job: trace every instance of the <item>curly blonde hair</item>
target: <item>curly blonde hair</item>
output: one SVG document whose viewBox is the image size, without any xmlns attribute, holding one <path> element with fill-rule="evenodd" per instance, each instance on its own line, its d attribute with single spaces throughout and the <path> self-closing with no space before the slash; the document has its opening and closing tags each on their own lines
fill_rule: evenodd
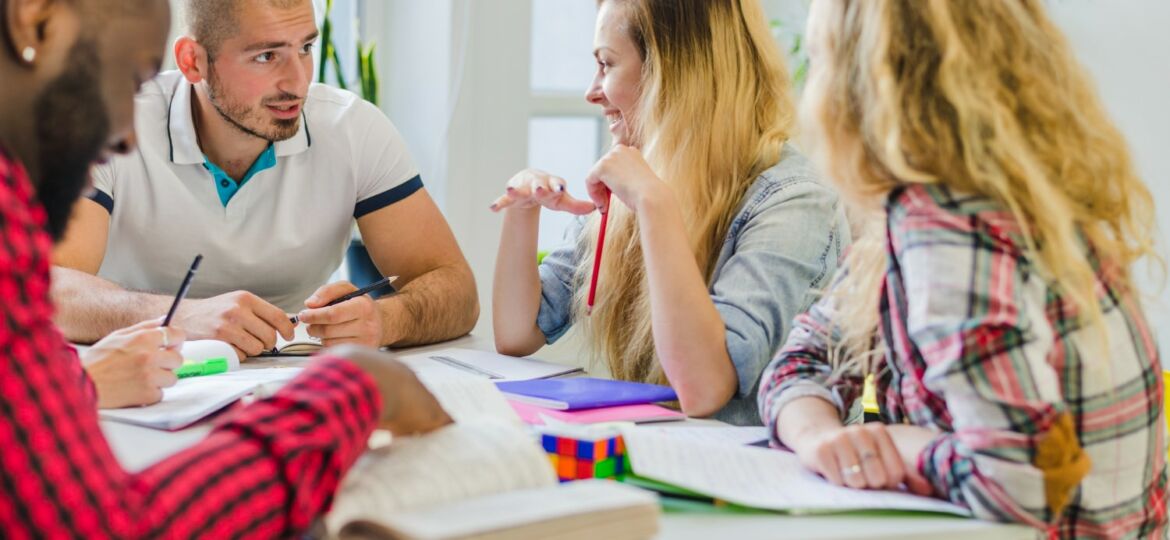
<svg viewBox="0 0 1170 540">
<path fill-rule="evenodd" d="M 801 113 L 818 162 L 852 205 L 870 220 L 849 256 L 837 291 L 846 301 L 835 302 L 839 318 L 836 363 L 862 361 L 863 371 L 872 372 L 874 334 L 878 324 L 879 283 L 885 270 L 884 199 L 896 187 L 913 184 L 937 184 L 991 198 L 1011 211 L 1023 230 L 1027 249 L 1046 271 L 1048 282 L 1071 300 L 1087 323 L 1100 323 L 1103 314 L 1095 295 L 1096 276 L 1085 247 L 1096 253 L 1111 283 L 1128 290 L 1132 263 L 1153 252 L 1153 204 L 1151 194 L 1137 176 L 1125 141 L 1108 117 L 1089 77 L 1077 63 L 1065 38 L 1048 17 L 1041 0 L 815 0 L 821 3 L 810 26 L 813 65 Z"/>
</svg>

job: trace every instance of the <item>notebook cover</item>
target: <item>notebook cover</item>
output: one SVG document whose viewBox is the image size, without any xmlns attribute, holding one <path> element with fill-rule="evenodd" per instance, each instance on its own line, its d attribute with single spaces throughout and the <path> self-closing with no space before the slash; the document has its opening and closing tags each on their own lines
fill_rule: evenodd
<svg viewBox="0 0 1170 540">
<path fill-rule="evenodd" d="M 589 424 L 613 422 L 633 422 L 637 423 L 662 422 L 686 419 L 684 414 L 657 405 L 649 404 L 630 405 L 571 411 L 550 409 L 531 404 L 509 399 L 510 404 L 524 422 L 531 425 L 544 425 L 543 416 L 561 422 L 576 424 Z"/>
<path fill-rule="evenodd" d="M 495 383 L 499 389 L 513 399 L 535 403 L 563 410 L 573 410 L 674 401 L 679 398 L 671 387 L 649 384 L 581 377 L 575 378 L 502 382 Z"/>
</svg>

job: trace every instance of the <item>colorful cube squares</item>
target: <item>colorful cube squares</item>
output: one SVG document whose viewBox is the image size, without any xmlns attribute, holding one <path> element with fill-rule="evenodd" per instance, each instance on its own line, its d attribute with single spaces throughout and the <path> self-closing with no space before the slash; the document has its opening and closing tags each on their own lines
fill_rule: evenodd
<svg viewBox="0 0 1170 540">
<path fill-rule="evenodd" d="M 625 472 L 628 468 L 628 462 L 624 452 L 624 445 L 620 435 L 615 431 L 608 430 L 601 433 L 571 433 L 545 432 L 541 434 L 541 446 L 550 456 L 550 461 L 561 482 L 583 479 L 598 478 L 611 478 Z"/>
</svg>

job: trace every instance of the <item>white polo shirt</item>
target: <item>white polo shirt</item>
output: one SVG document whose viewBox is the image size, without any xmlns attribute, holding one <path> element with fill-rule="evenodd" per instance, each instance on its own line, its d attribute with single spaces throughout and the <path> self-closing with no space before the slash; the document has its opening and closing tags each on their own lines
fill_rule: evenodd
<svg viewBox="0 0 1170 540">
<path fill-rule="evenodd" d="M 303 303 L 339 266 L 350 239 L 353 220 L 396 203 L 423 188 L 420 176 L 400 134 L 380 110 L 351 93 L 315 83 L 310 87 L 298 133 L 291 139 L 275 143 L 276 165 L 256 173 L 224 204 L 198 144 L 192 116 L 192 87 L 177 70 L 158 75 L 135 99 L 137 150 L 95 169 L 93 199 L 109 211 L 111 218 L 106 254 L 98 275 L 129 289 L 174 295 L 196 253 L 205 257 L 189 291 L 192 298 L 205 298 L 236 290 L 248 290 L 291 313 L 303 309 Z"/>
</svg>

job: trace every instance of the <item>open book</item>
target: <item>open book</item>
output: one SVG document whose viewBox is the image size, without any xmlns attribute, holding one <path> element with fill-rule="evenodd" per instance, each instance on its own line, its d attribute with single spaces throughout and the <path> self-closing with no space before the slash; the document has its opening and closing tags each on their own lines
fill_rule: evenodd
<svg viewBox="0 0 1170 540">
<path fill-rule="evenodd" d="M 278 334 L 275 349 L 261 354 L 261 356 L 310 356 L 321 350 L 323 346 L 321 340 L 308 334 L 308 325 L 301 323 L 296 326 L 294 330 L 294 336 L 292 340 L 286 340 Z"/>
<path fill-rule="evenodd" d="M 337 535 L 342 540 L 422 539 L 532 540 L 643 540 L 653 537 L 658 531 L 658 505 L 656 497 L 651 493 L 605 480 L 588 480 L 562 485 L 515 491 L 489 496 L 466 499 L 451 504 L 398 512 L 375 520 L 357 519 L 346 524 Z"/>
<path fill-rule="evenodd" d="M 651 429 L 636 427 L 622 431 L 634 475 L 741 506 L 792 513 L 817 513 L 865 510 L 894 510 L 930 512 L 969 516 L 968 510 L 944 501 L 900 492 L 859 490 L 836 486 L 804 468 L 794 453 L 782 450 L 722 443 L 692 432 L 673 436 L 669 428 Z"/>
<path fill-rule="evenodd" d="M 498 390 L 485 378 L 436 370 L 421 370 L 419 376 L 457 423 L 425 436 L 397 438 L 386 445 L 373 449 L 358 461 L 345 478 L 325 522 L 330 534 L 350 538 L 561 538 L 598 538 L 597 531 L 613 531 L 604 538 L 649 538 L 657 529 L 658 506 L 654 495 L 611 482 L 578 487 L 559 484 L 546 454 L 521 424 Z"/>
</svg>

